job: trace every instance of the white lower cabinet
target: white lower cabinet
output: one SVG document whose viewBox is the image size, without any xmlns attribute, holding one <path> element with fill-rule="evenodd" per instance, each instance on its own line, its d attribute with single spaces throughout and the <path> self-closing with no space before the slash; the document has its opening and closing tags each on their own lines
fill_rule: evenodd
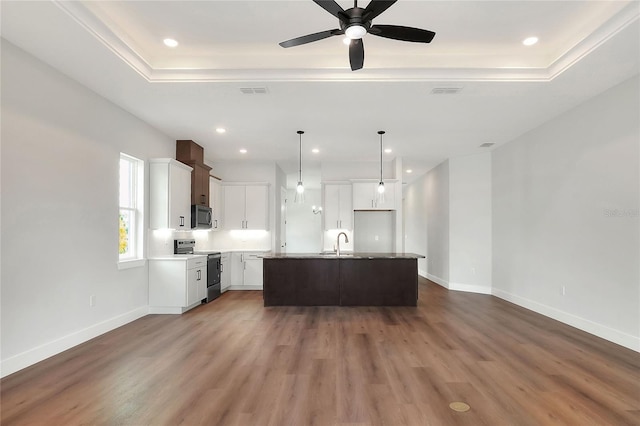
<svg viewBox="0 0 640 426">
<path fill-rule="evenodd" d="M 221 291 L 223 292 L 229 289 L 231 285 L 231 253 L 226 252 L 221 254 Z"/>
<path fill-rule="evenodd" d="M 268 252 L 233 252 L 230 257 L 231 269 L 231 283 L 230 290 L 263 290 L 263 259 L 258 256 Z"/>
<path fill-rule="evenodd" d="M 192 258 L 177 258 L 149 259 L 149 313 L 164 314 L 180 314 L 199 305 L 206 296 L 207 274 L 207 256 Z"/>
</svg>

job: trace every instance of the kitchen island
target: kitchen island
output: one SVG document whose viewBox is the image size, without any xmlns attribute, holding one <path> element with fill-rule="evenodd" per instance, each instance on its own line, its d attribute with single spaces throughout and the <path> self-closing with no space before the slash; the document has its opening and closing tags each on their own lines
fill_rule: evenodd
<svg viewBox="0 0 640 426">
<path fill-rule="evenodd" d="M 263 256 L 264 290 L 263 288 L 264 306 L 417 306 L 418 286 L 417 259 L 425 256 L 411 253 L 352 253 L 339 255 L 333 254 L 271 254 Z"/>
</svg>

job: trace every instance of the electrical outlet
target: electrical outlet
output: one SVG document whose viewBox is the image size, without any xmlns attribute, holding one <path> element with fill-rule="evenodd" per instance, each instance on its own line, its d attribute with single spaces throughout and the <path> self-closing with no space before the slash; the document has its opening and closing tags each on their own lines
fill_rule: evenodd
<svg viewBox="0 0 640 426">
<path fill-rule="evenodd" d="M 561 293 L 563 296 L 566 295 L 566 288 L 563 284 L 561 287 Z"/>
<path fill-rule="evenodd" d="M 476 274 L 476 270 L 475 267 L 473 267 L 472 266 L 471 271 L 474 276 Z"/>
<path fill-rule="evenodd" d="M 91 307 L 95 307 L 96 298 L 95 295 L 90 295 L 89 306 Z"/>
<path fill-rule="evenodd" d="M 377 235 L 375 235 L 374 240 L 377 241 L 379 240 L 379 236 Z"/>
</svg>

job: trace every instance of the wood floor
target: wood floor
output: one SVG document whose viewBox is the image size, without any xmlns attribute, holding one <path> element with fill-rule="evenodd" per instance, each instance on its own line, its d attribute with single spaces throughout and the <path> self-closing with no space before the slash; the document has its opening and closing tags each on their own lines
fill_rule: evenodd
<svg viewBox="0 0 640 426">
<path fill-rule="evenodd" d="M 421 279 L 418 308 L 262 307 L 262 292 L 228 292 L 215 301 L 180 316 L 150 315 L 1 380 L 1 425 L 13 425 L 325 425 L 640 425 L 640 355 L 491 296 L 452 292 Z M 466 412 L 455 412 L 448 405 L 454 401 L 466 402 L 471 408 Z"/>
</svg>

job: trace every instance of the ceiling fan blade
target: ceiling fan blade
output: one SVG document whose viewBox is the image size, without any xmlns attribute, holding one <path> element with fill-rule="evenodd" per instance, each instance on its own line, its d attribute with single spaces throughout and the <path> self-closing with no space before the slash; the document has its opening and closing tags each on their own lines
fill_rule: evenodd
<svg viewBox="0 0 640 426">
<path fill-rule="evenodd" d="M 371 0 L 363 13 L 363 18 L 365 21 L 373 19 L 382 13 L 395 3 L 398 0 Z"/>
<path fill-rule="evenodd" d="M 355 71 L 362 68 L 364 61 L 364 50 L 363 43 L 361 39 L 355 39 L 351 41 L 349 47 L 349 55 L 351 70 Z"/>
<path fill-rule="evenodd" d="M 436 33 L 432 31 L 409 27 L 390 25 L 375 25 L 370 28 L 369 33 L 381 37 L 404 41 L 428 43 L 432 41 Z"/>
<path fill-rule="evenodd" d="M 342 20 L 340 13 L 344 14 L 344 9 L 337 3 L 333 0 L 312 0 L 317 4 L 324 9 L 336 17 Z"/>
<path fill-rule="evenodd" d="M 279 43 L 280 46 L 284 48 L 292 47 L 320 40 L 336 35 L 344 34 L 344 31 L 337 29 L 333 29 L 303 36 L 292 39 Z"/>
</svg>

